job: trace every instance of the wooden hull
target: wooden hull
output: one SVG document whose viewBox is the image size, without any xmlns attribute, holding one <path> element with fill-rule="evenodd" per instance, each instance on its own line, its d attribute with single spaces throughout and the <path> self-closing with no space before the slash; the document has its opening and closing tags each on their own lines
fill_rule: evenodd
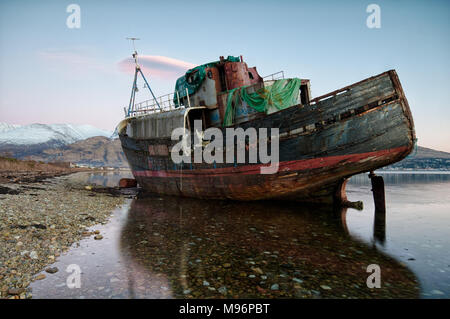
<svg viewBox="0 0 450 319">
<path fill-rule="evenodd" d="M 401 160 L 412 151 L 415 139 L 414 126 L 408 104 L 395 71 L 389 71 L 365 80 L 313 100 L 310 105 L 294 106 L 258 119 L 239 124 L 244 129 L 251 127 L 258 128 L 278 127 L 280 134 L 280 160 L 278 172 L 274 174 L 260 174 L 261 164 L 194 164 L 174 165 L 169 154 L 150 155 L 149 150 L 162 145 L 168 149 L 176 142 L 167 139 L 133 139 L 124 134 L 120 134 L 123 149 L 138 183 L 148 191 L 160 194 L 217 199 L 254 200 L 277 199 L 321 203 L 342 203 L 345 199 L 345 182 L 350 176 L 382 167 Z"/>
</svg>

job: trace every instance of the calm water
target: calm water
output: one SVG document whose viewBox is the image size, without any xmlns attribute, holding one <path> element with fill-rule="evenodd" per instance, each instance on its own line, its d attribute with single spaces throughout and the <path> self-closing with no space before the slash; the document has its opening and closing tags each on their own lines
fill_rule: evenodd
<svg viewBox="0 0 450 319">
<path fill-rule="evenodd" d="M 405 297 L 450 298 L 450 174 L 382 173 L 386 186 L 387 213 L 384 221 L 375 218 L 370 182 L 366 175 L 354 176 L 346 188 L 350 200 L 363 200 L 364 210 L 320 208 L 291 203 L 241 203 L 218 201 L 205 201 L 167 197 L 147 197 L 127 200 L 125 205 L 114 212 L 110 222 L 91 229 L 100 230 L 105 239 L 98 241 L 88 238 L 75 245 L 54 264 L 60 271 L 31 285 L 34 298 L 215 298 L 290 297 L 294 298 Z M 124 173 L 74 174 L 72 180 L 111 186 L 116 185 Z M 368 264 L 378 264 L 381 269 L 382 288 L 370 290 L 366 285 Z M 64 270 L 73 263 L 81 268 L 81 288 L 68 289 L 66 282 L 69 273 Z"/>
<path fill-rule="evenodd" d="M 352 237 L 373 245 L 407 265 L 415 274 L 420 281 L 422 298 L 450 298 L 450 172 L 440 173 L 417 173 L 390 173 L 378 174 L 384 177 L 386 193 L 386 212 L 385 240 L 378 239 L 374 235 L 374 207 L 371 192 L 370 180 L 364 175 L 354 176 L 348 186 L 348 194 L 349 200 L 362 200 L 365 206 L 363 211 L 347 210 L 347 223 L 349 231 Z"/>
</svg>

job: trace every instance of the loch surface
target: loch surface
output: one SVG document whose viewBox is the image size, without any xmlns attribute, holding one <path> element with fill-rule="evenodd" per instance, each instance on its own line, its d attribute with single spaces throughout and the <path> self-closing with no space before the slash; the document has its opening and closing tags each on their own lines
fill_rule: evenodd
<svg viewBox="0 0 450 319">
<path fill-rule="evenodd" d="M 385 218 L 375 218 L 370 182 L 366 175 L 354 176 L 346 187 L 349 200 L 361 200 L 365 203 L 362 211 L 351 209 L 336 210 L 330 207 L 313 207 L 298 203 L 272 202 L 243 203 L 226 201 L 206 201 L 174 197 L 144 196 L 127 200 L 124 206 L 115 210 L 109 222 L 92 228 L 104 235 L 102 240 L 86 238 L 77 243 L 54 264 L 59 271 L 31 284 L 33 298 L 384 298 L 450 298 L 450 173 L 380 173 L 385 179 L 387 211 Z M 72 175 L 75 182 L 114 186 L 121 177 L 130 177 L 125 173 L 79 174 Z M 381 270 L 381 288 L 368 288 L 366 282 L 369 275 L 367 267 L 374 264 L 379 265 Z M 74 277 L 76 266 L 80 269 L 80 287 L 70 287 Z"/>
</svg>

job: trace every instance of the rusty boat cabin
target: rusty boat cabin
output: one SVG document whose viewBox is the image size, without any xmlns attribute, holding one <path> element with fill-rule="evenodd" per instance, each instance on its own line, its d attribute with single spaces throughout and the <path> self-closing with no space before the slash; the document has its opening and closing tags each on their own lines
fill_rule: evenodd
<svg viewBox="0 0 450 319">
<path fill-rule="evenodd" d="M 178 79 L 174 93 L 139 103 L 130 102 L 125 119 L 119 123 L 118 130 L 123 149 L 136 180 L 143 188 L 152 193 L 210 199 L 255 200 L 288 200 L 315 203 L 346 204 L 345 182 L 353 175 L 374 170 L 401 160 L 411 152 L 414 146 L 415 138 L 413 118 L 396 72 L 392 70 L 374 76 L 319 97 L 311 98 L 310 81 L 306 79 L 285 79 L 283 71 L 263 78 L 258 73 L 256 67 L 248 67 L 241 57 L 230 57 L 202 65 L 187 71 L 185 75 Z M 225 140 L 227 127 L 239 128 L 279 128 L 279 170 L 273 174 L 260 174 L 261 164 L 259 157 L 257 163 L 194 163 L 175 164 L 171 158 L 171 149 L 178 141 L 171 140 L 171 133 L 175 128 L 184 127 L 193 132 L 195 120 L 201 120 L 203 130 L 212 127 L 220 128 Z M 288 86 L 292 90 L 287 103 L 275 107 L 269 100 L 264 111 L 255 109 L 246 96 L 263 98 L 275 85 L 283 95 Z M 204 146 L 210 141 L 202 141 Z"/>
</svg>

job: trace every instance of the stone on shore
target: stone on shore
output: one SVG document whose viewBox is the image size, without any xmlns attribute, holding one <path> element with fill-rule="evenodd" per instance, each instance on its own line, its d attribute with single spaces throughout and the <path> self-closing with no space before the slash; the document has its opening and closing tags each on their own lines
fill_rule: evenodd
<svg viewBox="0 0 450 319">
<path fill-rule="evenodd" d="M 37 275 L 34 279 L 34 281 L 38 280 L 42 280 L 46 278 L 46 275 L 44 274 L 41 274 Z"/>
<path fill-rule="evenodd" d="M 46 272 L 52 274 L 56 273 L 56 271 L 57 273 L 59 269 L 56 267 L 49 267 L 45 269 Z"/>
</svg>

